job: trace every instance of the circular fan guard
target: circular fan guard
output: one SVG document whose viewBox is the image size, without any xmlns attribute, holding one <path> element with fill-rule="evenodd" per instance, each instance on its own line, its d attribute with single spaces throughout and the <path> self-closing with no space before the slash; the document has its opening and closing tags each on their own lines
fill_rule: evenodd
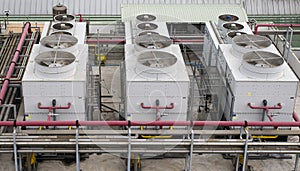
<svg viewBox="0 0 300 171">
<path fill-rule="evenodd" d="M 58 24 L 54 24 L 53 27 L 54 29 L 61 30 L 68 30 L 74 27 L 73 26 L 73 25 L 69 23 L 56 23 Z"/>
<path fill-rule="evenodd" d="M 245 62 L 250 65 L 255 66 L 255 68 L 275 68 L 280 66 L 284 63 L 284 59 L 280 56 L 276 54 L 270 52 L 260 51 L 251 51 L 253 52 L 249 52 L 245 54 L 244 54 L 243 58 L 243 62 Z"/>
<path fill-rule="evenodd" d="M 175 55 L 166 52 L 160 51 L 148 51 L 143 53 L 138 56 L 138 62 L 143 65 L 152 68 L 165 68 L 169 67 L 173 65 L 177 62 L 177 59 Z"/>
<path fill-rule="evenodd" d="M 138 37 L 139 36 L 148 35 L 159 35 L 159 33 L 151 31 L 146 31 L 139 33 Z"/>
<path fill-rule="evenodd" d="M 156 24 L 152 23 L 141 23 L 137 25 L 138 28 L 144 30 L 154 30 L 158 28 L 158 26 Z"/>
<path fill-rule="evenodd" d="M 44 52 L 39 54 L 35 59 L 35 61 L 38 65 L 49 68 L 58 68 L 63 67 L 69 65 L 75 61 L 76 57 L 72 54 L 67 52 L 57 51 L 50 51 L 48 52 Z"/>
<path fill-rule="evenodd" d="M 240 30 L 244 28 L 244 26 L 238 23 L 226 23 L 222 25 L 224 26 L 223 27 L 230 30 Z"/>
<path fill-rule="evenodd" d="M 152 35 L 148 35 L 138 36 L 136 39 L 136 44 L 144 48 L 151 49 L 159 49 L 164 48 L 170 46 L 172 42 L 171 39 L 165 36 L 160 35 L 156 34 Z"/>
<path fill-rule="evenodd" d="M 76 18 L 72 15 L 64 14 L 60 14 L 56 16 L 53 18 L 57 21 L 64 21 L 65 22 L 74 20 Z"/>
<path fill-rule="evenodd" d="M 51 35 L 57 35 L 62 34 L 69 35 L 73 35 L 71 33 L 63 31 L 59 31 L 51 33 Z"/>
<path fill-rule="evenodd" d="M 138 15 L 136 18 L 137 20 L 145 22 L 153 21 L 157 18 L 153 15 L 149 14 L 140 14 L 142 15 Z"/>
<path fill-rule="evenodd" d="M 260 49 L 269 47 L 272 43 L 267 37 L 257 35 L 253 35 L 243 34 L 245 35 L 240 35 L 233 38 L 233 42 L 238 46 L 243 47 L 248 49 L 252 49 L 255 48 Z"/>
<path fill-rule="evenodd" d="M 239 20 L 239 17 L 238 17 L 234 15 L 228 14 L 223 14 L 225 15 L 221 15 L 220 14 L 219 19 L 226 22 L 231 22 Z"/>
<path fill-rule="evenodd" d="M 56 49 L 63 49 L 71 47 L 77 44 L 78 43 L 78 39 L 72 36 L 63 34 L 55 34 L 45 37 L 41 40 L 41 44 L 46 47 Z"/>
</svg>

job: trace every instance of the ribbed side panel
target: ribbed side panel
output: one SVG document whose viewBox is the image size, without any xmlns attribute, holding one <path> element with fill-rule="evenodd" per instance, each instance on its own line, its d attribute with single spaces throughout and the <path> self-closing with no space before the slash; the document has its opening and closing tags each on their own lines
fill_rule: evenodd
<svg viewBox="0 0 300 171">
<path fill-rule="evenodd" d="M 300 0 L 0 0 L 0 11 L 2 12 L 5 10 L 10 10 L 11 14 L 21 15 L 36 14 L 52 14 L 52 7 L 58 3 L 62 3 L 68 7 L 68 13 L 72 14 L 76 14 L 80 13 L 82 14 L 99 15 L 120 15 L 121 11 L 121 4 L 240 4 L 244 6 L 248 15 L 257 15 L 292 14 L 300 14 L 300 5 Z"/>
</svg>

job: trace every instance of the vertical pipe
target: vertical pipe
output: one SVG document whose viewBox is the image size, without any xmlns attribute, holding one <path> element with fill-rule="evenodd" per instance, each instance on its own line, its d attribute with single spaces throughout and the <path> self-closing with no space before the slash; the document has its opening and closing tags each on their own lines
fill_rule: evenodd
<svg viewBox="0 0 300 171">
<path fill-rule="evenodd" d="M 30 25 L 31 26 L 30 22 L 27 22 L 24 27 L 23 30 L 21 37 L 18 44 L 17 48 L 15 52 L 8 71 L 2 86 L 2 88 L 0 92 L 0 107 L 3 103 L 4 97 L 8 88 L 9 80 L 10 79 L 12 75 L 17 61 L 18 61 L 20 53 L 21 53 L 22 47 L 26 37 L 28 31 L 29 33 L 30 29 Z"/>
<path fill-rule="evenodd" d="M 190 154 L 189 169 L 189 171 L 193 170 L 192 169 L 192 167 L 193 155 L 192 157 L 193 153 L 193 149 L 194 137 L 194 132 L 192 127 L 191 130 L 191 141 Z"/>
<path fill-rule="evenodd" d="M 98 86 L 99 92 L 99 116 L 98 120 L 101 120 L 102 119 L 101 115 L 102 101 L 102 87 L 101 80 L 102 82 L 101 78 L 102 80 L 101 73 L 101 58 L 100 56 L 99 71 L 99 82 Z M 100 48 L 99 35 L 100 37 L 99 29 L 97 29 L 97 60 L 99 60 L 98 57 L 100 54 Z"/>
<path fill-rule="evenodd" d="M 14 142 L 13 146 L 14 152 L 14 157 L 15 171 L 18 171 L 18 167 L 17 152 L 16 137 L 16 126 L 14 126 L 13 131 L 13 144 Z M 30 164 L 31 163 L 27 164 L 30 165 Z"/>
<path fill-rule="evenodd" d="M 247 127 L 245 127 L 246 139 L 245 145 L 244 154 L 243 162 L 242 171 L 245 171 L 246 164 L 247 160 L 247 156 L 248 144 L 249 133 L 247 129 Z"/>
<path fill-rule="evenodd" d="M 291 51 L 292 44 L 291 46 L 292 43 L 293 35 L 293 30 L 290 26 L 289 28 L 290 32 L 289 42 L 289 46 L 286 57 L 286 61 L 288 61 L 289 56 L 289 52 Z"/>
<path fill-rule="evenodd" d="M 23 171 L 22 164 L 22 155 L 23 154 L 19 153 L 19 170 L 22 171 Z"/>
<path fill-rule="evenodd" d="M 79 128 L 77 125 L 76 132 L 76 171 L 80 171 L 80 161 L 79 146 L 78 142 L 79 138 Z"/>
<path fill-rule="evenodd" d="M 298 167 L 299 159 L 299 154 L 296 154 L 295 164 L 294 171 L 298 171 Z"/>
<path fill-rule="evenodd" d="M 130 171 L 131 157 L 131 129 L 129 125 L 128 130 L 128 150 L 127 165 L 127 171 Z"/>
</svg>

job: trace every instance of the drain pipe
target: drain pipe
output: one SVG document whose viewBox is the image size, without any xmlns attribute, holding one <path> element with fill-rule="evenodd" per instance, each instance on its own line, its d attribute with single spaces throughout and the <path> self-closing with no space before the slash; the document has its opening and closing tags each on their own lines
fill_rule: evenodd
<svg viewBox="0 0 300 171">
<path fill-rule="evenodd" d="M 26 24 L 24 26 L 22 34 L 18 44 L 17 48 L 15 52 L 8 71 L 2 86 L 2 88 L 0 92 L 0 107 L 3 103 L 4 99 L 4 97 L 8 88 L 9 82 L 10 79 L 12 75 L 15 68 L 16 62 L 18 61 L 20 53 L 21 53 L 22 47 L 25 41 L 26 36 L 28 32 L 31 32 L 31 26 L 30 22 L 26 22 Z"/>
<path fill-rule="evenodd" d="M 254 34 L 258 34 L 258 28 L 261 27 L 300 27 L 300 24 L 257 24 L 254 29 Z"/>
</svg>

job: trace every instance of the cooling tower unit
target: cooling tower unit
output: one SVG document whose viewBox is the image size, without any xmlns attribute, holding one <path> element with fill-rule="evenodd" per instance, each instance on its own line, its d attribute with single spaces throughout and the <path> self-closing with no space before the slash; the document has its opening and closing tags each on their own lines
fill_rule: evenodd
<svg viewBox="0 0 300 171">
<path fill-rule="evenodd" d="M 86 69 L 88 54 L 88 49 L 87 45 L 78 45 L 76 55 L 67 51 L 60 51 L 53 47 L 62 45 L 45 41 L 45 46 L 49 45 L 53 50 L 41 52 L 41 48 L 46 48 L 40 45 L 34 45 L 22 82 L 24 100 L 25 112 L 28 115 L 27 120 L 36 120 L 40 121 L 55 120 L 86 120 L 85 108 L 86 94 L 86 84 L 87 80 L 86 75 Z M 46 107 L 53 106 L 53 101 L 55 101 L 57 107 L 66 107 L 70 104 L 69 108 L 65 109 L 58 109 L 54 111 L 53 116 L 51 113 Z M 49 40 L 47 38 L 43 40 Z"/>
<path fill-rule="evenodd" d="M 224 113 L 227 120 L 244 121 L 269 121 L 263 109 L 253 109 L 248 106 L 248 103 L 254 106 L 264 106 L 263 101 L 266 100 L 268 106 L 276 106 L 279 104 L 283 105 L 281 109 L 270 109 L 268 115 L 272 115 L 272 119 L 275 121 L 292 121 L 292 114 L 293 114 L 297 90 L 298 79 L 279 53 L 274 45 L 272 45 L 262 37 L 247 35 L 241 35 L 234 38 L 235 45 L 228 45 L 224 44 L 219 46 L 220 50 L 218 55 L 220 64 L 224 73 L 223 78 L 227 81 L 228 89 L 227 104 L 229 104 Z M 240 54 L 237 57 L 236 54 Z"/>
<path fill-rule="evenodd" d="M 131 114 L 131 120 L 142 121 L 153 121 L 157 120 L 157 110 L 149 109 L 146 107 L 158 105 L 164 109 L 160 109 L 160 120 L 178 120 L 183 121 L 187 119 L 187 103 L 189 92 L 189 79 L 180 49 L 178 45 L 170 45 L 170 51 L 155 50 L 136 52 L 134 45 L 128 44 L 130 45 L 125 45 L 126 56 L 125 57 L 125 71 L 124 80 L 126 80 L 125 91 L 125 97 L 126 104 L 124 113 Z"/>
</svg>

